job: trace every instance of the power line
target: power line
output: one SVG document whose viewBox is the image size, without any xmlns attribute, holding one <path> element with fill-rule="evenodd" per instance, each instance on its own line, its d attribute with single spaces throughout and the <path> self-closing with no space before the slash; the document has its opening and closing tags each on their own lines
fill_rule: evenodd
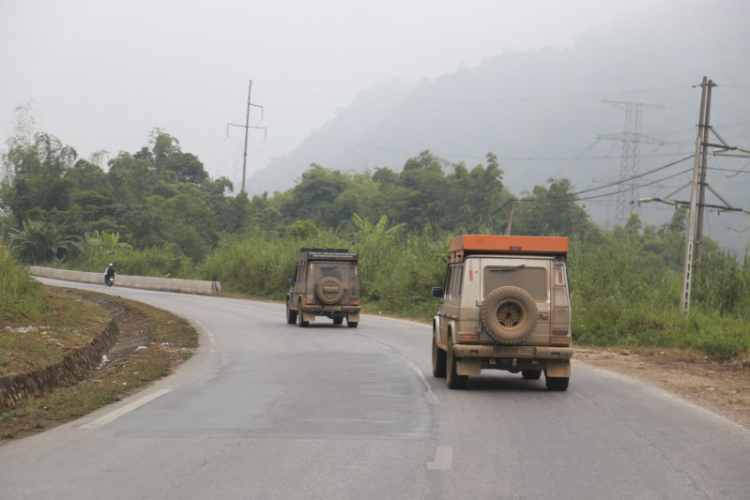
<svg viewBox="0 0 750 500">
<path fill-rule="evenodd" d="M 690 159 L 694 158 L 694 154 L 691 155 L 646 172 L 634 175 L 630 177 L 622 179 L 600 186 L 583 190 L 570 194 L 570 196 L 577 196 L 577 195 L 608 188 L 621 184 L 632 181 L 632 180 L 647 176 L 683 162 Z M 660 180 L 665 180 L 671 177 L 669 177 Z M 654 182 L 660 182 L 659 180 Z"/>
<path fill-rule="evenodd" d="M 518 202 L 530 202 L 553 203 L 566 203 L 592 200 L 614 196 L 620 193 L 629 191 L 630 187 L 620 190 L 581 198 L 576 195 L 582 192 L 575 193 L 571 193 L 565 196 L 556 198 L 530 198 L 514 199 Z M 645 187 L 688 173 L 694 169 L 690 168 L 648 183 L 641 184 L 637 187 Z M 499 212 L 511 203 L 512 200 L 510 200 L 496 210 L 492 215 Z M 601 189 L 604 187 L 600 187 L 585 191 L 587 192 L 593 190 Z M 662 166 L 660 169 L 666 168 Z"/>
<path fill-rule="evenodd" d="M 304 132 L 298 129 L 270 120 L 265 121 L 306 136 L 350 146 L 368 149 L 412 155 L 419 155 L 421 151 L 404 150 L 348 141 L 314 133 Z M 621 156 L 595 156 L 582 158 L 578 157 L 522 157 L 498 156 L 498 161 L 595 161 L 621 158 Z M 449 158 L 475 159 L 482 160 L 486 159 L 486 154 L 482 155 L 468 154 L 449 154 L 441 153 L 437 156 Z M 658 154 L 641 155 L 642 158 L 652 158 L 669 156 L 673 156 L 675 153 L 660 153 Z"/>
<path fill-rule="evenodd" d="M 707 167 L 708 170 L 712 170 L 726 172 L 731 172 L 737 174 L 750 174 L 750 170 L 745 170 L 744 168 L 740 170 L 733 169 L 729 169 L 717 167 Z M 735 176 L 727 176 L 727 178 L 730 178 Z M 750 165 L 750 163 L 746 166 Z"/>
<path fill-rule="evenodd" d="M 585 201 L 590 200 L 607 197 L 630 191 L 632 189 L 629 187 L 621 190 L 581 198 L 581 197 L 576 196 L 584 191 L 576 193 L 572 193 L 564 197 L 545 199 L 536 199 L 532 198 L 518 200 L 521 201 L 530 201 L 553 202 Z M 639 188 L 649 186 L 684 174 L 689 172 L 693 169 L 690 168 L 657 180 L 638 185 Z M 593 188 L 584 192 L 587 192 L 602 188 Z"/>
</svg>

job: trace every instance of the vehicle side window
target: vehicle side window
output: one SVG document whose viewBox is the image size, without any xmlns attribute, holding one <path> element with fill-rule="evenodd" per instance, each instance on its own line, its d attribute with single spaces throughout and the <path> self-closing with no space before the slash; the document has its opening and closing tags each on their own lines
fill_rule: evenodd
<svg viewBox="0 0 750 500">
<path fill-rule="evenodd" d="M 449 298 L 451 295 L 451 283 L 452 271 L 453 269 L 450 265 L 447 269 L 446 275 L 444 283 L 444 298 Z"/>
<path fill-rule="evenodd" d="M 456 282 L 453 287 L 456 292 L 456 296 L 460 296 L 462 291 L 463 275 L 464 268 L 463 264 L 456 267 L 454 273 Z"/>
<path fill-rule="evenodd" d="M 452 298 L 459 297 L 461 292 L 461 286 L 463 271 L 463 265 L 451 265 L 448 269 L 445 282 L 445 291 L 444 298 Z"/>
</svg>

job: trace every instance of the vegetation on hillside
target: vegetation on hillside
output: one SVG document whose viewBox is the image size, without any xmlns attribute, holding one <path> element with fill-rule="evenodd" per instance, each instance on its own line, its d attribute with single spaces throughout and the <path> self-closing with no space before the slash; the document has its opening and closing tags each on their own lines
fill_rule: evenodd
<svg viewBox="0 0 750 500">
<path fill-rule="evenodd" d="M 107 262 L 115 262 L 119 273 L 221 280 L 224 290 L 282 300 L 293 272 L 296 251 L 303 246 L 345 247 L 360 254 L 363 303 L 372 310 L 426 319 L 437 309 L 428 291 L 442 282 L 449 237 L 462 233 L 503 234 L 508 226 L 510 200 L 514 200 L 513 234 L 569 236 L 572 242 L 569 263 L 577 341 L 599 345 L 644 345 L 690 347 L 718 357 L 738 356 L 750 349 L 750 258 L 726 254 L 707 238 L 694 271 L 692 310 L 687 318 L 681 313 L 680 294 L 686 214 L 684 207 L 662 226 L 643 226 L 635 214 L 625 226 L 606 231 L 591 222 L 586 207 L 577 202 L 574 188 L 567 179 L 551 179 L 518 196 L 507 191 L 496 155 L 489 153 L 484 164 L 473 166 L 445 161 L 426 151 L 407 161 L 400 172 L 384 166 L 363 174 L 350 174 L 312 164 L 291 190 L 249 198 L 243 193 L 231 197 L 232 185 L 226 178 L 211 179 L 196 156 L 182 151 L 178 140 L 162 130 L 154 130 L 147 146 L 135 153 L 121 152 L 102 166 L 101 155 L 89 161 L 78 158 L 75 150 L 44 132 L 14 135 L 2 157 L 4 172 L 0 186 L 0 230 L 13 255 L 5 251 L 2 259 L 90 271 L 103 270 Z M 15 299 L 16 315 L 33 306 L 35 300 Z M 21 278 L 2 278 L 11 280 L 19 291 L 27 286 Z"/>
</svg>

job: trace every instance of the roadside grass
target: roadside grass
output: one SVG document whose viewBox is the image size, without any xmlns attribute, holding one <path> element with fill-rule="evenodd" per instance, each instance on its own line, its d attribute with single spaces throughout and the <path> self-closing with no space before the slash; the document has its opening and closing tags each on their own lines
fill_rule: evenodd
<svg viewBox="0 0 750 500">
<path fill-rule="evenodd" d="M 44 299 L 41 284 L 26 273 L 15 257 L 0 240 L 0 324 L 4 324 L 9 321 L 35 315 L 39 313 L 44 307 Z"/>
<path fill-rule="evenodd" d="M 79 383 L 73 386 L 58 388 L 41 397 L 21 400 L 15 406 L 0 412 L 0 444 L 62 424 L 85 415 L 101 407 L 119 400 L 148 384 L 171 373 L 175 367 L 189 358 L 198 344 L 198 334 L 186 321 L 162 310 L 140 303 L 123 299 L 115 299 L 142 316 L 151 327 L 150 342 L 145 349 L 141 349 L 110 364 L 104 364 Z M 48 309 L 55 314 L 63 314 L 61 321 L 79 322 L 75 335 L 75 342 L 85 342 L 100 332 L 105 320 L 109 322 L 109 316 L 101 313 L 105 310 L 81 298 L 109 297 L 90 292 L 74 291 L 44 287 L 48 292 Z M 35 362 L 34 368 L 46 364 L 43 359 L 62 358 L 65 349 L 55 341 L 51 343 L 41 334 L 20 336 L 16 343 L 16 350 L 29 352 L 44 351 L 44 355 L 28 355 L 29 359 Z M 38 322 L 54 324 L 48 317 L 40 317 Z M 128 325 L 121 325 L 121 335 L 126 334 Z M 59 351 L 56 356 L 50 353 L 55 350 Z M 5 347 L 0 347 L 0 352 L 5 353 Z"/>
<path fill-rule="evenodd" d="M 81 298 L 73 296 L 66 290 L 51 288 L 43 288 L 46 293 L 44 307 L 34 314 L 6 322 L 0 338 L 0 375 L 29 371 L 61 361 L 68 350 L 83 345 L 109 324 L 110 318 L 106 311 L 95 304 L 81 300 Z"/>
</svg>

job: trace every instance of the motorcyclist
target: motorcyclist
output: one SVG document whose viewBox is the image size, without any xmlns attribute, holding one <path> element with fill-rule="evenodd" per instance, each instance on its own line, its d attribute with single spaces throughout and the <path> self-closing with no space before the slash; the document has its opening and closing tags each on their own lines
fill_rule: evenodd
<svg viewBox="0 0 750 500">
<path fill-rule="evenodd" d="M 109 263 L 106 269 L 105 270 L 104 282 L 108 285 L 113 282 L 116 274 L 116 271 L 113 263 Z"/>
</svg>

